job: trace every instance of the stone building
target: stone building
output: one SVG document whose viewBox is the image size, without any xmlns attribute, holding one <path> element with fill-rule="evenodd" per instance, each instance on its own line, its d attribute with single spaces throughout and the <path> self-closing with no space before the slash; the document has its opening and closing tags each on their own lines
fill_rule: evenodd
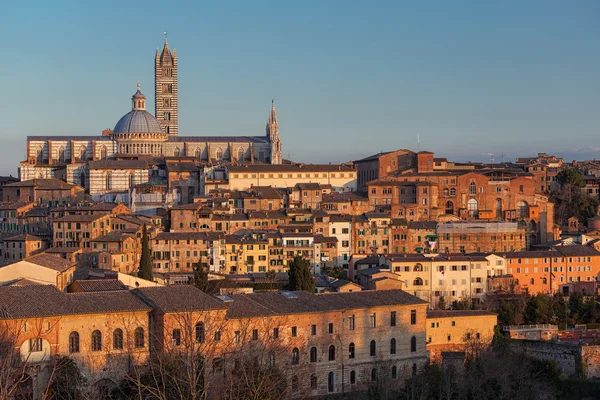
<svg viewBox="0 0 600 400">
<path fill-rule="evenodd" d="M 124 175 L 116 172 L 129 169 L 116 164 L 112 170 L 102 163 L 103 174 L 98 174 L 98 162 L 110 160 L 130 162 L 150 157 L 189 157 L 200 163 L 210 164 L 231 163 L 253 163 L 282 164 L 282 149 L 275 107 L 273 102 L 269 115 L 264 136 L 179 136 L 178 91 L 178 61 L 175 51 L 171 52 L 166 40 L 162 52 L 157 52 L 155 58 L 155 89 L 156 99 L 154 116 L 146 111 L 146 98 L 141 91 L 139 82 L 137 91 L 132 97 L 132 110 L 119 119 L 113 130 L 107 130 L 97 136 L 29 136 L 27 140 L 26 159 L 20 163 L 20 180 L 59 177 L 69 183 L 81 186 L 91 191 L 119 191 L 132 189 L 134 185 L 148 181 L 147 172 L 144 177 L 135 167 L 134 179 L 130 177 L 131 170 Z M 111 174 L 123 175 L 112 179 Z M 140 163 L 140 167 L 148 168 Z"/>
</svg>

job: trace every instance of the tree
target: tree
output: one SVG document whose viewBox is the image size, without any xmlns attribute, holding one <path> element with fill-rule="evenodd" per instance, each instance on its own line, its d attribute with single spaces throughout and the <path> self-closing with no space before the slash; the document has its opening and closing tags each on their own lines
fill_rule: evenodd
<svg viewBox="0 0 600 400">
<path fill-rule="evenodd" d="M 315 288 L 314 280 L 310 270 L 310 263 L 303 257 L 299 255 L 296 255 L 290 264 L 288 273 L 289 275 L 289 286 L 290 290 L 295 291 L 303 290 L 314 294 Z"/>
<path fill-rule="evenodd" d="M 149 239 L 147 233 L 146 225 L 144 223 L 142 233 L 142 246 L 140 263 L 139 267 L 138 276 L 143 279 L 151 281 L 153 280 L 152 266 L 151 255 L 151 251 L 149 245 Z"/>
<path fill-rule="evenodd" d="M 274 284 L 277 279 L 277 273 L 274 271 L 276 270 L 270 270 L 265 274 L 265 278 L 269 283 L 269 289 L 272 290 Z"/>
<path fill-rule="evenodd" d="M 557 176 L 557 181 L 560 186 L 552 190 L 550 196 L 551 201 L 556 204 L 555 209 L 556 219 L 558 223 L 565 225 L 570 217 L 577 217 L 582 223 L 586 223 L 588 219 L 596 215 L 599 202 L 597 197 L 590 196 L 583 188 L 585 187 L 585 180 L 582 174 L 578 169 L 571 168 L 561 171 Z"/>
<path fill-rule="evenodd" d="M 49 399 L 74 400 L 83 400 L 87 398 L 85 392 L 87 380 L 80 370 L 74 360 L 66 356 L 63 356 L 58 359 L 54 368 L 53 375 L 50 383 L 49 392 Z"/>
<path fill-rule="evenodd" d="M 194 283 L 195 287 L 205 292 L 208 292 L 208 271 L 204 268 L 200 262 L 194 265 Z"/>
<path fill-rule="evenodd" d="M 342 266 L 337 265 L 332 263 L 327 263 L 326 265 L 321 268 L 321 272 L 325 275 L 333 278 L 340 279 L 346 279 L 346 274 Z"/>
</svg>

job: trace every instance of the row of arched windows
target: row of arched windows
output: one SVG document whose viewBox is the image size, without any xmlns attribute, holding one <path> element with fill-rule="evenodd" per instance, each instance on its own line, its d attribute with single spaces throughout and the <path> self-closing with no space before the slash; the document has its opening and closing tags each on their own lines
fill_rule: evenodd
<svg viewBox="0 0 600 400">
<path fill-rule="evenodd" d="M 69 336 L 69 353 L 80 353 L 80 334 L 76 331 L 72 331 Z M 103 347 L 103 340 L 102 333 L 98 330 L 94 330 L 91 335 L 91 351 L 101 351 Z M 113 331 L 113 342 L 112 348 L 115 350 L 122 350 L 124 347 L 124 338 L 123 329 L 118 328 Z M 134 330 L 134 348 L 145 348 L 145 337 L 144 328 L 139 327 Z"/>
<path fill-rule="evenodd" d="M 311 363 L 316 363 L 318 359 L 318 349 L 314 346 L 310 348 L 309 357 Z M 299 364 L 300 360 L 299 348 L 294 348 L 292 351 L 291 364 Z M 356 349 L 356 345 L 352 341 L 348 346 L 348 359 L 355 359 Z M 334 345 L 330 345 L 328 351 L 328 361 L 335 361 L 336 357 L 336 349 Z M 369 351 L 370 357 L 376 357 L 377 345 L 375 340 L 371 340 L 369 347 Z M 417 352 L 417 345 L 416 336 L 411 336 L 410 352 Z M 397 343 L 395 338 L 390 339 L 390 354 L 396 354 Z"/>
</svg>

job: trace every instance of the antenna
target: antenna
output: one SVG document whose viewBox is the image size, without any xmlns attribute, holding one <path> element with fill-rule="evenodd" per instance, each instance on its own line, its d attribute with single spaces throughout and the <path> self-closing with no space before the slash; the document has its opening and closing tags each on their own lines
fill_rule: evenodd
<svg viewBox="0 0 600 400">
<path fill-rule="evenodd" d="M 496 155 L 493 153 L 488 153 L 490 163 L 494 163 L 495 159 L 494 156 Z"/>
<path fill-rule="evenodd" d="M 502 163 L 504 163 L 504 159 L 505 153 L 503 152 L 502 151 L 501 156 Z"/>
<path fill-rule="evenodd" d="M 417 150 L 419 153 L 420 149 L 420 134 L 418 134 L 417 139 Z"/>
</svg>

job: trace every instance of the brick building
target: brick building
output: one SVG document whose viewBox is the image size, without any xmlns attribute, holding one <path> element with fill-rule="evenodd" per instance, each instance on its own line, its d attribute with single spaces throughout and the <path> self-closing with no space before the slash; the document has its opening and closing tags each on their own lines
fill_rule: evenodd
<svg viewBox="0 0 600 400">
<path fill-rule="evenodd" d="M 2 193 L 3 201 L 33 202 L 37 204 L 43 204 L 56 205 L 65 203 L 70 201 L 80 194 L 83 194 L 84 188 L 79 186 L 67 183 L 55 178 L 49 179 L 34 179 L 12 183 L 3 186 Z"/>
</svg>

